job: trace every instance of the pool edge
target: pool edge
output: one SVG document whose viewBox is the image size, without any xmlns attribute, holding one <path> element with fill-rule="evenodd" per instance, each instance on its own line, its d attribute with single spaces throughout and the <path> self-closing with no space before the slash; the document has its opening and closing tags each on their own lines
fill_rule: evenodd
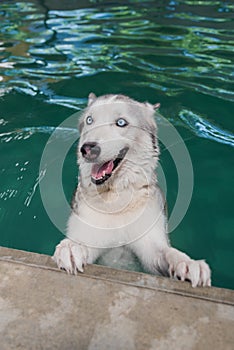
<svg viewBox="0 0 234 350">
<path fill-rule="evenodd" d="M 109 281 L 115 283 L 138 287 L 157 291 L 167 293 L 193 298 L 206 300 L 210 302 L 220 303 L 234 306 L 234 291 L 229 289 L 213 287 L 202 287 L 192 288 L 188 282 L 182 282 L 163 277 L 156 276 L 144 273 L 115 269 L 109 267 L 92 264 L 86 267 L 84 273 L 78 273 L 79 277 L 91 278 L 101 280 Z M 8 262 L 17 264 L 21 264 L 41 269 L 52 270 L 57 273 L 67 274 L 63 271 L 58 269 L 51 256 L 27 251 L 3 247 L 0 246 L 0 261 Z"/>
</svg>

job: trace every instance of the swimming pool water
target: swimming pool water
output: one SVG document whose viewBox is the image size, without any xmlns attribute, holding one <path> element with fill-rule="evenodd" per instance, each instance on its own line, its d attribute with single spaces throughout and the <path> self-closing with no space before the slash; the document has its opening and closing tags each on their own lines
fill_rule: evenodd
<svg viewBox="0 0 234 350">
<path fill-rule="evenodd" d="M 122 93 L 138 100 L 161 103 L 160 113 L 177 129 L 189 150 L 194 172 L 194 186 L 192 199 L 188 210 L 182 222 L 170 235 L 173 245 L 197 259 L 204 258 L 211 266 L 214 285 L 234 289 L 234 253 L 233 177 L 234 163 L 233 79 L 233 46 L 234 40 L 233 15 L 234 5 L 232 1 L 136 1 L 68 1 L 29 1 L 5 1 L 0 4 L 0 214 L 0 245 L 48 254 L 52 254 L 55 246 L 63 236 L 51 222 L 42 204 L 39 188 L 40 181 L 39 166 L 42 153 L 48 139 L 56 127 L 73 113 L 86 107 L 88 93 L 92 91 L 99 95 L 107 93 Z M 166 178 L 169 213 L 173 210 L 178 191 L 178 178 L 175 165 L 168 150 L 163 145 L 160 163 Z M 74 143 L 67 156 L 63 168 L 63 184 L 66 197 L 70 200 L 77 181 L 76 148 Z M 58 202 L 56 191 L 52 183 L 48 190 Z M 58 137 L 69 137 L 69 132 L 61 129 Z"/>
</svg>

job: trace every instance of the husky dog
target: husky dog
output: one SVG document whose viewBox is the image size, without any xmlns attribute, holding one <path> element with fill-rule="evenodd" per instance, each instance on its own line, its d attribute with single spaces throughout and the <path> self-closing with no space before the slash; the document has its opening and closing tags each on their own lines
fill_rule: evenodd
<svg viewBox="0 0 234 350">
<path fill-rule="evenodd" d="M 154 274 L 167 276 L 191 281 L 192 286 L 211 286 L 211 275 L 210 268 L 204 260 L 194 260 L 184 253 L 170 246 L 167 230 L 167 219 L 165 211 L 165 200 L 157 184 L 157 177 L 155 171 L 159 157 L 159 149 L 157 135 L 157 128 L 154 115 L 160 104 L 141 103 L 122 95 L 108 95 L 97 97 L 92 92 L 89 96 L 88 105 L 79 121 L 80 139 L 78 149 L 78 161 L 80 172 L 79 183 L 72 202 L 72 210 L 67 227 L 67 238 L 61 241 L 57 246 L 53 257 L 59 268 L 65 269 L 69 273 L 83 272 L 83 267 L 94 262 L 108 250 L 119 247 L 132 252 L 139 260 L 146 271 Z"/>
</svg>

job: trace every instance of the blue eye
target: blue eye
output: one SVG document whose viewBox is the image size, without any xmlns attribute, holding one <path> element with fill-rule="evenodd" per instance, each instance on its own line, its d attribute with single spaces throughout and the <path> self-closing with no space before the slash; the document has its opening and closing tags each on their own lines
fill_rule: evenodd
<svg viewBox="0 0 234 350">
<path fill-rule="evenodd" d="M 116 126 L 120 127 L 124 127 L 128 125 L 128 123 L 125 119 L 121 118 L 119 118 L 116 122 Z"/>
<path fill-rule="evenodd" d="M 87 125 L 91 125 L 93 123 L 93 119 L 92 116 L 88 116 L 86 119 L 86 123 Z"/>
</svg>

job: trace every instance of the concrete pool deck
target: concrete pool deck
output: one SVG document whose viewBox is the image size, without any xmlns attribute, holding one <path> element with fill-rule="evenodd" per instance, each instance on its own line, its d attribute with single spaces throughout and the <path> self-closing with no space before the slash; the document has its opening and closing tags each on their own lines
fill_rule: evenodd
<svg viewBox="0 0 234 350">
<path fill-rule="evenodd" d="M 199 349 L 209 350 L 220 349 L 234 349 L 234 291 L 217 288 L 192 288 L 189 283 L 176 281 L 161 277 L 157 277 L 146 274 L 119 270 L 101 266 L 91 265 L 86 268 L 85 273 L 76 276 L 68 275 L 57 268 L 49 256 L 0 247 L 0 345 L 1 350 L 16 349 L 59 349 L 63 350 L 84 349 L 110 350 L 155 349 L 159 350 L 182 349 L 186 350 Z"/>
</svg>

